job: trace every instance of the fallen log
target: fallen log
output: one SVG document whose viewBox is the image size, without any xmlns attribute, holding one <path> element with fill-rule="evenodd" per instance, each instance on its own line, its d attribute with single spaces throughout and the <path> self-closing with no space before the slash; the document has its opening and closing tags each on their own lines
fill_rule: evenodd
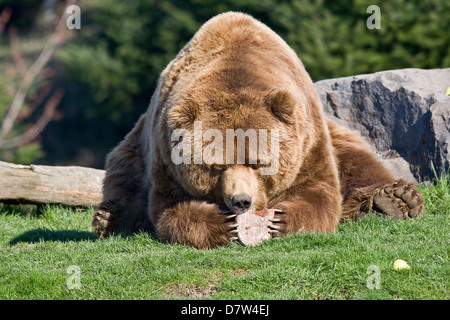
<svg viewBox="0 0 450 320">
<path fill-rule="evenodd" d="M 102 182 L 106 171 L 96 169 L 74 166 L 55 166 L 33 165 L 18 165 L 0 161 L 0 202 L 16 204 L 57 204 L 76 207 L 85 207 L 96 206 L 101 202 L 102 194 Z"/>
</svg>

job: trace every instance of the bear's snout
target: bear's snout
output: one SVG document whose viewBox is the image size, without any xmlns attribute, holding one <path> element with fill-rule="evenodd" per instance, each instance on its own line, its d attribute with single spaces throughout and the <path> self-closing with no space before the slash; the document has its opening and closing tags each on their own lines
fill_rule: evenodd
<svg viewBox="0 0 450 320">
<path fill-rule="evenodd" d="M 239 194 L 232 197 L 231 201 L 234 211 L 234 212 L 239 214 L 244 212 L 248 210 L 251 206 L 252 204 L 252 199 L 248 194 L 244 193 L 245 194 Z"/>
<path fill-rule="evenodd" d="M 259 197 L 259 192 L 258 177 L 256 171 L 248 167 L 238 165 L 240 166 L 233 166 L 224 171 L 221 178 L 220 196 L 224 201 L 226 206 L 233 212 L 237 214 L 241 214 L 257 204 L 261 205 Z"/>
</svg>

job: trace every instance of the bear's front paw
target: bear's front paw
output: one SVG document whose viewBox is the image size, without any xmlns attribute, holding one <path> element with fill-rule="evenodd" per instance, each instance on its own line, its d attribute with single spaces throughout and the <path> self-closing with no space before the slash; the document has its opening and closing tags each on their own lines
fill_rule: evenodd
<svg viewBox="0 0 450 320">
<path fill-rule="evenodd" d="M 113 227 L 113 215 L 109 212 L 103 209 L 97 209 L 94 214 L 92 223 L 92 227 L 93 227 L 96 234 L 99 238 L 104 238 L 108 236 L 112 231 Z"/>
<path fill-rule="evenodd" d="M 272 210 L 276 211 L 274 217 L 270 219 L 269 230 L 273 238 L 283 237 L 292 234 L 302 233 L 306 231 L 304 222 L 299 218 L 299 209 L 298 209 L 300 205 L 294 202 L 289 202 L 285 201 L 287 202 L 280 203 L 274 206 Z"/>
<path fill-rule="evenodd" d="M 235 215 L 220 209 L 218 205 L 201 201 L 194 200 L 185 202 L 178 203 L 173 207 L 165 210 L 158 218 L 156 225 L 156 229 L 159 239 L 171 243 L 177 243 L 202 249 L 211 248 L 228 245 L 230 241 L 237 240 L 237 225 L 235 221 Z"/>
</svg>

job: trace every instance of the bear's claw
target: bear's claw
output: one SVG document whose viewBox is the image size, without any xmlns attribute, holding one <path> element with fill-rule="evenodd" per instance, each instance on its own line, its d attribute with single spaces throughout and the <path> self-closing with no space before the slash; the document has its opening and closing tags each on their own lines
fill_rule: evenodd
<svg viewBox="0 0 450 320">
<path fill-rule="evenodd" d="M 226 221 L 234 219 L 237 215 L 238 214 L 233 214 L 231 215 L 226 215 L 225 219 Z"/>
<path fill-rule="evenodd" d="M 228 210 L 226 211 L 222 211 L 222 214 L 226 215 L 225 216 L 225 222 L 227 225 L 227 237 L 228 237 L 230 241 L 234 241 L 238 240 L 238 228 L 237 230 L 238 224 L 234 222 L 237 215 L 238 214 L 233 214 Z"/>
<path fill-rule="evenodd" d="M 268 226 L 269 228 L 269 232 L 273 238 L 281 237 L 286 231 L 286 227 L 285 214 L 281 209 L 271 209 L 275 211 L 275 213 L 274 218 L 268 220 L 270 221 L 270 222 Z"/>
<path fill-rule="evenodd" d="M 382 212 L 391 217 L 395 217 L 397 219 L 404 219 L 418 217 L 421 215 L 424 210 L 424 199 L 420 192 L 415 188 L 413 184 L 404 182 L 402 179 L 400 181 L 387 185 L 376 190 L 373 202 L 374 209 Z"/>
<path fill-rule="evenodd" d="M 232 226 L 236 226 L 232 228 L 231 229 L 228 233 L 232 236 L 230 236 L 230 240 L 233 241 L 238 240 L 238 236 L 237 238 L 238 232 L 237 227 L 238 225 L 236 224 Z"/>
</svg>

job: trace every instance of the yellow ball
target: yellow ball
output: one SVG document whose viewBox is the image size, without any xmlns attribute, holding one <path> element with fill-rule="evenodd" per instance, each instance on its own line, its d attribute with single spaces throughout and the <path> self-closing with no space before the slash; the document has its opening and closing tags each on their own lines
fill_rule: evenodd
<svg viewBox="0 0 450 320">
<path fill-rule="evenodd" d="M 398 271 L 399 270 L 410 270 L 411 268 L 404 260 L 398 259 L 394 262 L 393 267 L 393 269 Z"/>
<path fill-rule="evenodd" d="M 450 96 L 450 87 L 448 87 L 445 92 L 445 94 Z"/>
</svg>

